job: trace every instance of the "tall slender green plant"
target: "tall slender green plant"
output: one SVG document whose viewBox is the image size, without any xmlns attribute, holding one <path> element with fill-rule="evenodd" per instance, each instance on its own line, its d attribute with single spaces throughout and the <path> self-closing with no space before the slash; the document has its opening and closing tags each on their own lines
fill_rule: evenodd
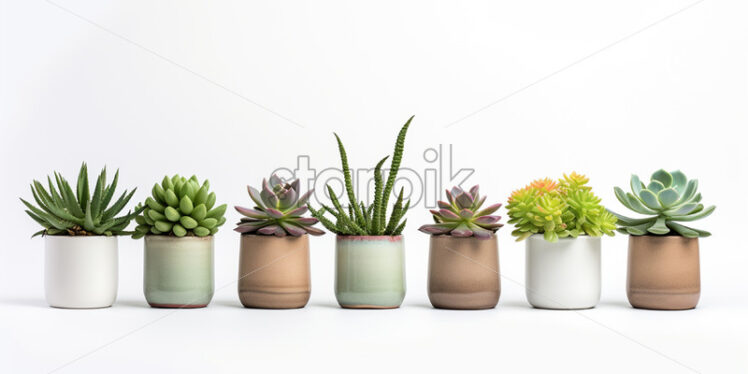
<svg viewBox="0 0 748 374">
<path fill-rule="evenodd" d="M 396 201 L 387 220 L 387 205 L 395 183 L 403 155 L 406 134 L 413 118 L 412 115 L 401 129 L 396 141 L 386 182 L 383 177 L 382 167 L 384 163 L 390 156 L 383 157 L 376 165 L 374 173 L 375 190 L 373 203 L 367 206 L 365 202 L 358 200 L 354 191 L 346 152 L 343 144 L 339 136 L 335 133 L 344 176 L 345 187 L 349 203 L 348 207 L 343 207 L 330 185 L 326 185 L 333 207 L 324 204 L 317 210 L 309 205 L 309 209 L 313 216 L 319 220 L 325 228 L 338 235 L 366 235 L 375 236 L 379 235 L 396 236 L 401 234 L 406 224 L 407 219 L 401 221 L 410 207 L 410 200 L 404 202 L 402 187 L 400 190 Z M 334 218 L 334 222 L 326 217 L 327 212 Z"/>
</svg>

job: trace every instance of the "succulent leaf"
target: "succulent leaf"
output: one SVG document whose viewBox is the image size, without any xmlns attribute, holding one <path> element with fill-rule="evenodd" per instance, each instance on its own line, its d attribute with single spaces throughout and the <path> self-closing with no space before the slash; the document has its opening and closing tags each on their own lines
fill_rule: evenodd
<svg viewBox="0 0 748 374">
<path fill-rule="evenodd" d="M 294 180 L 290 183 L 286 183 L 274 173 L 269 179 L 262 182 L 263 188 L 261 193 L 249 185 L 247 189 L 251 199 L 256 205 L 253 209 L 235 206 L 236 211 L 247 217 L 248 221 L 243 218 L 234 230 L 243 234 L 251 234 L 284 236 L 288 235 L 295 236 L 300 236 L 305 234 L 320 235 L 325 232 L 309 227 L 319 221 L 315 218 L 301 216 L 309 209 L 306 202 L 312 191 L 309 191 L 300 197 L 299 193 L 300 183 L 298 179 Z M 225 204 L 208 212 L 206 219 L 200 220 L 200 225 L 210 229 L 217 223 L 213 211 L 225 210 Z"/>
<path fill-rule="evenodd" d="M 511 233 L 520 241 L 534 234 L 543 234 L 546 241 L 556 241 L 560 238 L 584 235 L 594 236 L 613 235 L 616 228 L 617 217 L 605 210 L 600 200 L 587 185 L 590 179 L 575 172 L 565 176 L 557 183 L 547 178 L 535 181 L 523 188 L 513 192 L 508 201 L 507 207 L 510 218 L 508 222 L 515 225 L 515 230 Z M 629 204 L 626 194 L 618 188 L 615 195 L 628 206 Z M 632 176 L 632 184 L 641 188 L 641 184 L 636 176 Z"/>
<path fill-rule="evenodd" d="M 382 165 L 389 156 L 381 159 L 375 168 L 375 190 L 373 203 L 369 205 L 357 200 L 352 186 L 346 151 L 339 136 L 335 134 L 341 161 L 345 182 L 345 186 L 350 212 L 344 210 L 328 184 L 329 196 L 335 209 L 323 208 L 319 210 L 310 209 L 312 215 L 320 221 L 324 227 L 338 235 L 388 235 L 393 236 L 400 235 L 405 226 L 406 219 L 400 222 L 410 206 L 408 200 L 403 208 L 403 200 L 392 205 L 392 211 L 387 222 L 387 205 L 395 183 L 402 159 L 406 134 L 414 117 L 410 117 L 400 130 L 396 140 L 387 177 L 385 182 L 381 172 Z M 324 217 L 327 212 L 334 216 L 335 222 Z"/>
<path fill-rule="evenodd" d="M 678 170 L 670 172 L 660 169 L 654 173 L 647 189 L 639 188 L 641 183 L 636 176 L 632 177 L 631 183 L 632 193 L 625 194 L 619 187 L 614 188 L 617 199 L 626 207 L 638 213 L 646 215 L 646 218 L 635 219 L 626 217 L 610 212 L 618 218 L 618 231 L 632 235 L 666 235 L 673 232 L 684 237 L 704 237 L 712 235 L 705 231 L 685 226 L 675 221 L 683 222 L 694 221 L 708 216 L 714 212 L 715 206 L 706 207 L 700 203 L 701 195 L 698 191 L 698 180 L 688 180 L 685 174 Z M 660 185 L 664 187 L 658 191 Z"/>
<path fill-rule="evenodd" d="M 160 183 L 155 184 L 151 192 L 152 196 L 145 199 L 143 213 L 137 212 L 135 219 L 139 225 L 132 237 L 137 239 L 147 234 L 162 235 L 172 235 L 177 237 L 192 236 L 206 236 L 215 234 L 225 220 L 223 216 L 226 205 L 221 205 L 222 209 L 217 208 L 211 217 L 212 227 L 200 226 L 206 219 L 208 212 L 206 205 L 211 200 L 215 203 L 215 193 L 208 192 L 209 183 L 206 179 L 201 187 L 195 175 L 187 179 L 177 174 L 171 177 L 165 176 Z"/>
<path fill-rule="evenodd" d="M 79 236 L 102 235 L 106 236 L 117 235 L 128 235 L 132 233 L 124 231 L 132 219 L 143 211 L 146 207 L 138 207 L 135 212 L 128 212 L 125 216 L 115 217 L 129 201 L 134 191 L 129 194 L 125 191 L 119 199 L 111 206 L 109 205 L 115 192 L 119 176 L 118 170 L 111 184 L 107 185 L 106 168 L 102 169 L 96 180 L 92 196 L 89 184 L 87 165 L 82 163 L 77 180 L 75 194 L 67 181 L 58 173 L 54 171 L 55 184 L 50 176 L 47 177 L 48 192 L 43 184 L 35 180 L 31 185 L 31 192 L 37 207 L 22 199 L 21 200 L 28 210 L 25 211 L 31 218 L 42 226 L 43 230 L 36 232 L 33 236 L 44 235 L 60 235 Z"/>
</svg>

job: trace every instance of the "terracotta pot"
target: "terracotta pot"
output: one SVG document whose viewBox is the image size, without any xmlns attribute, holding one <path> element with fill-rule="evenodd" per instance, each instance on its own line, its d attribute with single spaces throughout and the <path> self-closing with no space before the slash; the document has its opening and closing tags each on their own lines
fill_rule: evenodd
<svg viewBox="0 0 748 374">
<path fill-rule="evenodd" d="M 581 236 L 574 238 L 562 238 L 553 243 L 546 241 L 542 234 L 536 234 L 529 237 L 526 242 L 526 294 L 528 301 L 533 307 L 547 309 L 586 309 L 595 307 L 600 298 L 601 288 L 601 238 L 597 237 Z"/>
<path fill-rule="evenodd" d="M 403 236 L 342 236 L 338 235 L 336 241 L 336 259 L 335 292 L 336 298 L 341 307 L 345 308 L 368 309 L 386 309 L 399 308 L 405 296 L 405 267 Z"/>
<path fill-rule="evenodd" d="M 435 308 L 454 309 L 488 309 L 493 308 L 497 305 L 500 294 L 500 285 L 497 238 L 493 236 L 489 239 L 478 239 L 473 237 L 461 238 L 448 235 L 431 235 L 430 242 L 428 280 L 428 296 L 431 303 Z"/>
<path fill-rule="evenodd" d="M 299 237 L 289 236 L 281 237 L 246 234 L 241 236 L 239 267 L 238 291 L 241 302 L 245 307 L 254 308 L 284 309 L 303 308 L 309 300 L 311 291 L 309 243 L 308 234 Z"/>
<path fill-rule="evenodd" d="M 60 308 L 102 308 L 111 306 L 116 299 L 118 284 L 118 239 L 114 236 L 45 236 L 45 267 L 44 271 L 46 300 L 50 306 Z"/>
<path fill-rule="evenodd" d="M 630 304 L 636 308 L 664 310 L 681 310 L 695 308 L 700 297 L 700 271 L 698 238 L 687 238 L 679 236 L 664 236 L 644 235 L 644 236 L 629 236 L 627 287 L 627 294 Z"/>
<path fill-rule="evenodd" d="M 146 299 L 151 307 L 168 308 L 201 308 L 207 306 L 211 300 L 214 292 L 214 241 L 212 236 L 202 237 L 191 236 L 179 237 L 160 235 L 146 235 L 145 240 L 144 281 L 144 291 Z"/>
</svg>

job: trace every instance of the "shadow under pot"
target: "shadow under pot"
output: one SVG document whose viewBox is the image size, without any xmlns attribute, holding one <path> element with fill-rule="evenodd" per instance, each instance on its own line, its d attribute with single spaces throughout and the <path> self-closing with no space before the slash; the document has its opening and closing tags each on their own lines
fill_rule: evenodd
<svg viewBox="0 0 748 374">
<path fill-rule="evenodd" d="M 480 239 L 473 237 L 464 238 L 447 235 L 431 235 L 430 240 L 428 279 L 428 296 L 431 303 L 435 308 L 468 310 L 475 309 L 488 309 L 493 308 L 497 305 L 500 294 L 500 286 L 498 248 L 497 238 L 494 234 L 488 239 Z"/>
<path fill-rule="evenodd" d="M 45 297 L 48 304 L 53 307 L 77 309 L 98 308 L 110 307 L 116 299 L 118 284 L 118 242 L 115 236 L 49 236 L 45 237 Z"/>
<path fill-rule="evenodd" d="M 336 259 L 335 292 L 336 298 L 341 307 L 346 308 L 369 309 L 392 309 L 400 306 L 404 298 L 406 290 L 405 280 L 404 247 L 402 236 L 345 236 L 337 235 L 336 240 Z"/>
<path fill-rule="evenodd" d="M 214 291 L 214 241 L 212 236 L 201 237 L 193 236 L 178 237 L 161 235 L 146 235 L 145 240 L 144 283 L 144 291 L 146 299 L 150 306 L 161 308 L 199 308 L 206 307 L 211 301 Z"/>
<path fill-rule="evenodd" d="M 627 287 L 627 296 L 631 305 L 636 308 L 662 310 L 682 310 L 695 308 L 700 298 L 700 276 L 699 245 L 698 238 L 689 238 L 678 236 L 663 236 L 646 235 L 642 236 L 629 236 Z"/>
<path fill-rule="evenodd" d="M 240 250 L 238 291 L 240 300 L 244 307 L 253 308 L 284 309 L 303 308 L 309 300 L 311 291 L 309 241 L 308 235 L 279 237 L 248 234 L 244 234 L 241 237 Z"/>
<path fill-rule="evenodd" d="M 594 308 L 599 301 L 601 289 L 601 241 L 600 237 L 581 236 L 574 238 L 562 238 L 553 243 L 545 240 L 542 234 L 535 234 L 528 238 L 526 244 L 526 295 L 529 303 L 535 308 L 568 310 Z"/>
</svg>

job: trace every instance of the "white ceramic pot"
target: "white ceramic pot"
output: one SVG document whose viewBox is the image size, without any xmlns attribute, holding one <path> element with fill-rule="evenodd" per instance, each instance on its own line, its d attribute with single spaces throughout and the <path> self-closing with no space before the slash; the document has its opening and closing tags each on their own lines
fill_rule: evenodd
<svg viewBox="0 0 748 374">
<path fill-rule="evenodd" d="M 118 242 L 116 237 L 96 236 L 45 236 L 45 293 L 47 302 L 51 307 L 66 308 L 102 308 L 111 306 L 116 299 L 118 283 Z"/>
<path fill-rule="evenodd" d="M 528 238 L 526 244 L 526 294 L 528 301 L 533 307 L 549 309 L 583 309 L 592 308 L 599 302 L 601 287 L 601 239 L 597 237 L 581 236 L 577 238 L 563 238 L 554 243 L 547 242 L 540 233 Z"/>
</svg>

